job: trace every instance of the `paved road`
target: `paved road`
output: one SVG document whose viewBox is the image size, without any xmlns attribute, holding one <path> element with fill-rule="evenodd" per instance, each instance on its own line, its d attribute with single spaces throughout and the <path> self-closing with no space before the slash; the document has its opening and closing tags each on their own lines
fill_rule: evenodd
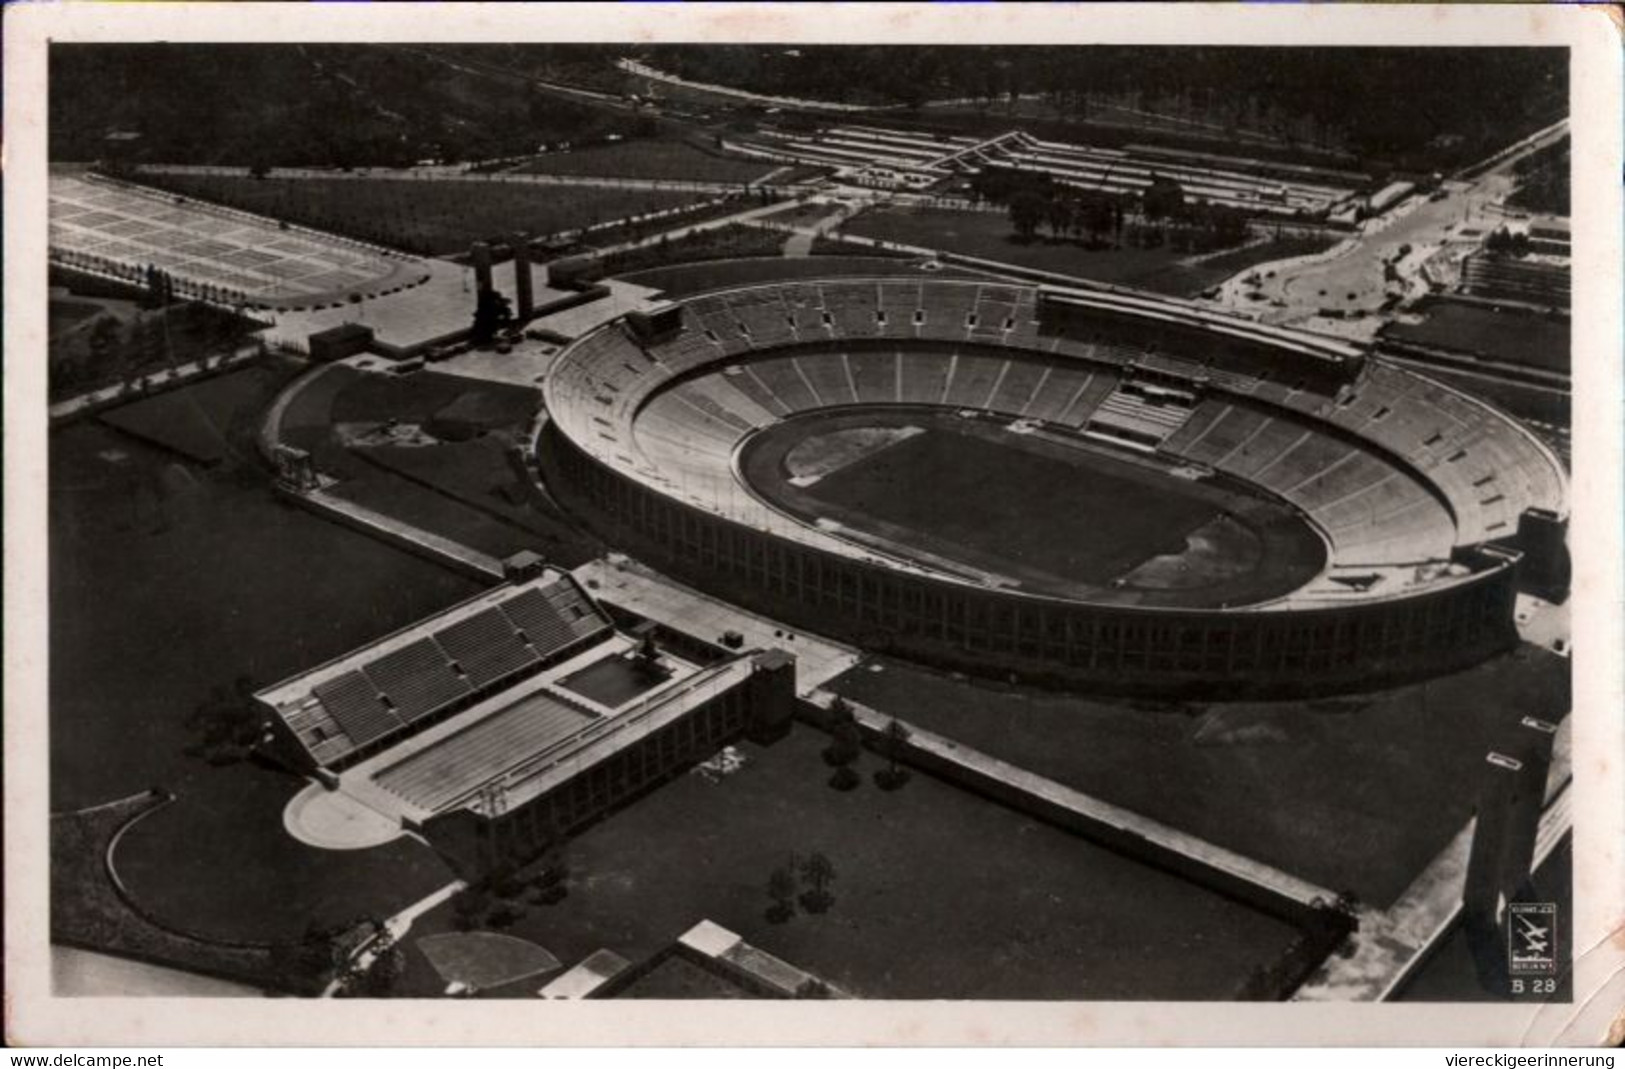
<svg viewBox="0 0 1625 1069">
<path fill-rule="evenodd" d="M 1473 180 L 1451 179 L 1442 184 L 1443 199 L 1414 198 L 1389 213 L 1366 222 L 1356 236 L 1326 253 L 1256 266 L 1224 283 L 1216 302 L 1228 310 L 1278 324 L 1301 324 L 1314 318 L 1314 329 L 1367 338 L 1382 324 L 1372 314 L 1390 295 L 1412 300 L 1429 291 L 1422 266 L 1443 249 L 1450 255 L 1463 255 L 1478 243 L 1474 231 L 1493 230 L 1501 224 L 1500 206 L 1516 187 L 1513 168 L 1520 159 L 1566 134 L 1566 122 L 1546 128 L 1496 153 L 1488 170 Z M 1321 309 L 1333 309 L 1362 317 L 1343 321 L 1316 318 Z M 1398 279 L 1385 279 L 1384 263 L 1397 257 L 1405 245 L 1410 251 L 1395 263 Z M 1258 286 L 1248 285 L 1245 280 L 1255 275 L 1260 279 Z M 1484 166 L 1482 162 L 1463 173 L 1469 173 Z"/>
<path fill-rule="evenodd" d="M 424 167 L 405 169 L 374 168 L 345 171 L 303 168 L 275 168 L 268 177 L 279 179 L 450 181 L 481 183 L 592 186 L 626 189 L 667 190 L 724 193 L 737 192 L 748 183 L 595 176 L 554 175 L 506 171 L 491 173 L 472 174 L 455 167 Z M 141 168 L 144 172 L 160 174 L 246 176 L 246 169 L 237 167 L 150 164 Z"/>
</svg>

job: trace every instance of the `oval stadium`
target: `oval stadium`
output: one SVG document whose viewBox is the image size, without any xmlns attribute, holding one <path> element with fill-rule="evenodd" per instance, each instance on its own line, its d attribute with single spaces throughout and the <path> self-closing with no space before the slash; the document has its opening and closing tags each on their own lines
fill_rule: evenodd
<svg viewBox="0 0 1625 1069">
<path fill-rule="evenodd" d="M 548 420 L 536 448 L 547 489 L 585 517 L 605 540 L 740 601 L 874 649 L 1003 678 L 1153 692 L 1322 693 L 1444 673 L 1516 644 L 1513 604 L 1520 577 L 1562 571 L 1567 479 L 1546 445 L 1492 406 L 1342 342 L 1216 315 L 1155 297 L 988 282 L 843 278 L 769 284 L 712 292 L 609 322 L 562 351 L 543 386 Z"/>
</svg>

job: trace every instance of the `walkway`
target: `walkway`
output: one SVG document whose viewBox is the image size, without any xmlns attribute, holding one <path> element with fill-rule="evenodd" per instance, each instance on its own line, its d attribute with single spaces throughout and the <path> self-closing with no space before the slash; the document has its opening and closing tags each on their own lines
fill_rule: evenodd
<svg viewBox="0 0 1625 1069">
<path fill-rule="evenodd" d="M 804 696 L 857 663 L 860 656 L 855 648 L 797 630 L 727 604 L 679 584 L 628 558 L 613 554 L 578 567 L 573 573 L 597 599 L 632 611 L 679 631 L 712 643 L 729 629 L 742 634 L 745 648 L 781 648 L 797 655 L 797 692 Z"/>
<path fill-rule="evenodd" d="M 416 919 L 448 900 L 467 886 L 463 880 L 455 880 L 384 921 L 382 928 L 396 946 L 409 932 Z M 351 964 L 360 971 L 370 968 L 377 956 L 376 945 L 377 937 L 373 938 L 352 959 Z M 325 999 L 334 997 L 340 985 L 340 980 L 335 978 L 320 995 Z"/>
<path fill-rule="evenodd" d="M 1362 910 L 1359 930 L 1351 936 L 1355 950 L 1348 958 L 1331 956 L 1293 997 L 1293 1001 L 1384 1001 L 1391 998 L 1453 928 L 1461 913 L 1464 884 L 1476 820 L 1470 820 L 1388 910 Z M 1572 792 L 1567 789 L 1571 776 L 1570 745 L 1572 717 L 1560 724 L 1547 789 L 1547 807 L 1539 824 L 1534 865 L 1542 864 L 1572 826 Z"/>
<path fill-rule="evenodd" d="M 965 785 L 971 785 L 1023 810 L 1069 826 L 1069 830 L 1107 842 L 1143 859 L 1165 863 L 1172 861 L 1205 884 L 1263 907 L 1291 915 L 1335 901 L 1334 892 L 1159 822 L 1085 794 L 927 730 L 905 723 L 910 733 L 909 748 L 925 768 Z M 859 726 L 872 736 L 880 736 L 895 718 L 849 701 Z M 814 703 L 827 707 L 835 697 L 828 691 L 810 696 Z"/>
<path fill-rule="evenodd" d="M 192 379 L 208 373 L 214 373 L 252 361 L 260 355 L 260 345 L 257 341 L 230 354 L 220 356 L 217 363 L 209 364 L 210 357 L 165 369 L 159 369 L 135 376 L 131 379 L 52 404 L 49 408 L 49 421 L 54 423 L 84 414 L 118 401 L 132 400 L 180 386 Z M 129 384 L 143 380 L 149 383 L 147 391 L 141 394 L 125 394 Z"/>
</svg>

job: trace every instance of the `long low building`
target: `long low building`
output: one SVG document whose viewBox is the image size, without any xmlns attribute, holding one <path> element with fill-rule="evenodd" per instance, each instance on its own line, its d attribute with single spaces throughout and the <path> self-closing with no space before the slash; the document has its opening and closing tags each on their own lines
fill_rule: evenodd
<svg viewBox="0 0 1625 1069">
<path fill-rule="evenodd" d="M 835 279 L 750 287 L 688 298 L 664 334 L 613 322 L 563 351 L 544 388 L 549 420 L 536 457 L 551 489 L 627 550 L 771 615 L 955 667 L 1164 691 L 1320 692 L 1428 676 L 1475 662 L 1516 642 L 1512 607 L 1521 569 L 1551 573 L 1566 519 L 1566 473 L 1534 435 L 1484 403 L 1341 342 L 1242 321 L 1156 298 L 971 282 Z M 1195 531 L 1185 551 L 1103 575 L 1047 574 L 1021 559 L 959 554 L 931 532 L 869 528 L 796 497 L 818 473 L 794 472 L 794 429 L 817 419 L 893 411 L 903 417 L 865 416 L 864 440 L 975 424 L 1004 442 L 1087 462 L 1163 486 L 1251 532 L 1237 538 L 1213 526 Z M 1309 562 L 1297 571 L 1275 565 L 1273 547 Z M 1242 545 L 1245 568 L 1206 546 Z M 1063 513 L 1032 516 L 1035 524 L 1077 521 Z"/>
</svg>

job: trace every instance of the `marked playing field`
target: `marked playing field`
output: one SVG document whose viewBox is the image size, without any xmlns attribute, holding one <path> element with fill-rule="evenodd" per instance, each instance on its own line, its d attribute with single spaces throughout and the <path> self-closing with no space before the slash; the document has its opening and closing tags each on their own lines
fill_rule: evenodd
<svg viewBox="0 0 1625 1069">
<path fill-rule="evenodd" d="M 750 441 L 741 460 L 747 480 L 774 503 L 811 521 L 838 524 L 850 535 L 891 552 L 952 565 L 1039 593 L 1075 596 L 1102 594 L 1137 603 L 1192 606 L 1247 603 L 1289 592 L 1319 572 L 1325 553 L 1314 532 L 1288 507 L 1223 483 L 1180 479 L 1148 463 L 1111 455 L 1092 446 L 1015 433 L 996 421 L 897 408 L 790 419 Z M 854 460 L 852 430 L 909 427 L 925 428 L 907 437 L 871 433 L 873 448 Z M 840 462 L 816 481 L 801 479 L 822 438 Z"/>
</svg>

